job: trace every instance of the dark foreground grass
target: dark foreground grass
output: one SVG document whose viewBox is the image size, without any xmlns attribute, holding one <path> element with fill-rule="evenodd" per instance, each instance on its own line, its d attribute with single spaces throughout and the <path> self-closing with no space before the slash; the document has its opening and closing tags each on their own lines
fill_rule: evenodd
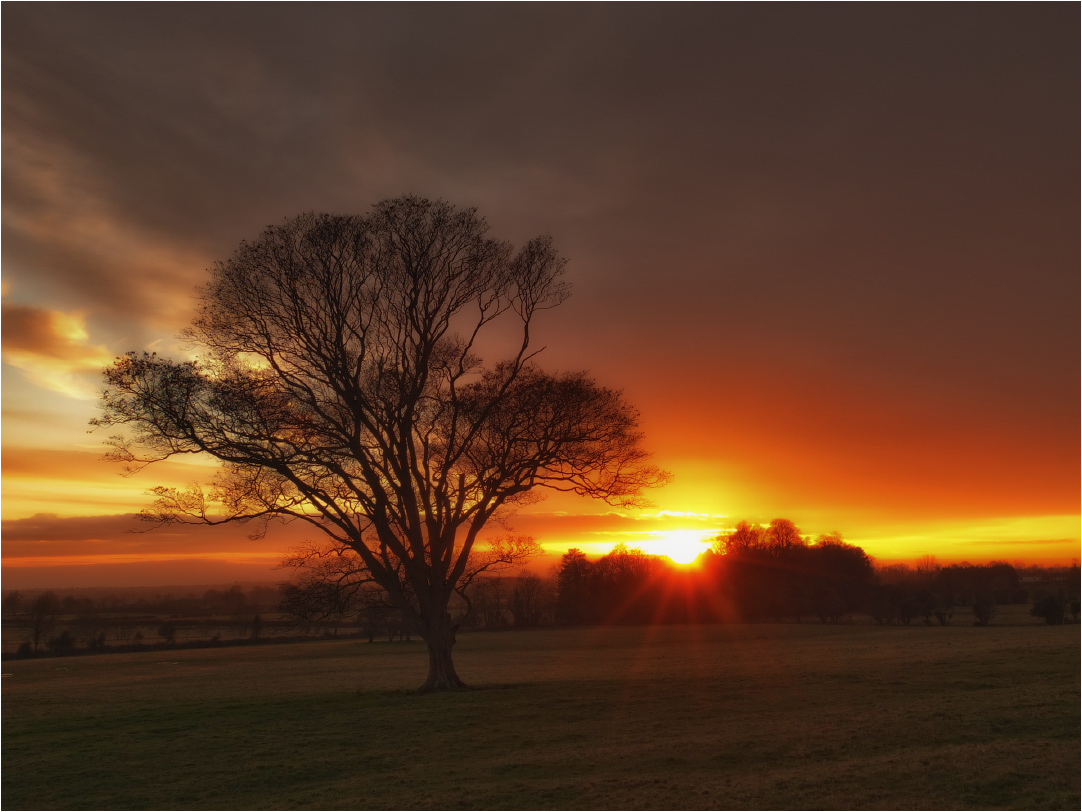
<svg viewBox="0 0 1082 812">
<path fill-rule="evenodd" d="M 456 650 L 460 674 L 481 689 L 464 694 L 416 696 L 408 692 L 424 679 L 426 660 L 423 644 L 342 642 L 6 662 L 3 683 L 2 805 L 6 809 L 88 808 L 411 808 L 978 808 L 1079 809 L 1080 748 L 1079 632 L 1072 627 L 914 627 L 757 625 L 465 634 Z"/>
</svg>

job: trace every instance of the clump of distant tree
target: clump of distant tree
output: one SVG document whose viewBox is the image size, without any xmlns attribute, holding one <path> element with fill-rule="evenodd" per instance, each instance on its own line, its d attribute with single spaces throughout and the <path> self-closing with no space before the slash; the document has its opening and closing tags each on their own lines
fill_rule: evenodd
<svg viewBox="0 0 1082 812">
<path fill-rule="evenodd" d="M 671 572 L 662 559 L 619 544 L 610 553 L 592 562 L 578 549 L 571 549 L 563 556 L 557 577 L 556 621 L 568 625 L 604 623 L 642 623 L 668 619 L 663 586 Z"/>
<path fill-rule="evenodd" d="M 820 621 L 835 623 L 863 607 L 874 580 L 874 570 L 871 559 L 860 547 L 846 543 L 838 533 L 811 538 L 803 535 L 792 521 L 777 518 L 766 527 L 742 522 L 730 533 L 720 536 L 716 541 L 712 563 L 719 587 L 728 594 L 738 616 L 746 620 L 797 620 L 816 616 Z"/>
<path fill-rule="evenodd" d="M 713 550 L 703 555 L 697 568 L 676 568 L 667 559 L 621 545 L 594 562 L 575 548 L 563 556 L 557 572 L 556 622 L 569 625 L 602 623 L 699 622 L 742 620 L 800 620 L 815 617 L 824 622 L 837 622 L 862 608 L 875 577 L 871 560 L 859 547 L 846 543 L 837 533 L 813 538 L 803 536 L 793 522 L 779 518 L 766 527 L 742 522 L 731 532 L 718 537 Z"/>
<path fill-rule="evenodd" d="M 1082 591 L 1082 580 L 1077 562 L 1068 569 L 1059 571 L 1034 572 L 1028 573 L 1024 580 L 1028 582 L 1034 593 L 1034 598 L 1031 615 L 1044 619 L 1048 625 L 1057 625 L 1067 622 L 1079 622 L 1082 611 L 1082 601 L 1079 596 Z"/>
<path fill-rule="evenodd" d="M 908 625 L 917 619 L 927 624 L 949 625 L 957 620 L 958 610 L 967 609 L 974 625 L 986 626 L 994 619 L 998 606 L 1025 602 L 1028 594 L 1015 567 L 1007 562 L 995 562 L 985 565 L 974 565 L 966 562 L 941 567 L 932 556 L 923 556 L 913 568 L 898 564 L 882 567 L 878 571 L 877 583 L 868 605 L 869 612 L 875 621 L 882 624 L 898 623 Z"/>
<path fill-rule="evenodd" d="M 1032 615 L 1044 619 L 1048 625 L 1055 625 L 1062 624 L 1065 620 L 1067 613 L 1066 601 L 1061 596 L 1054 594 L 1047 594 L 1036 600 L 1031 610 Z"/>
</svg>

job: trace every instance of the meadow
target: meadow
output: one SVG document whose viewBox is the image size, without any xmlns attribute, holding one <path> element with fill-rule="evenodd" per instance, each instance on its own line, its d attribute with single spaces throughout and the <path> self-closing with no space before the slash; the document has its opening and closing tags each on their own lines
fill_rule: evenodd
<svg viewBox="0 0 1082 812">
<path fill-rule="evenodd" d="M 428 664 L 423 643 L 347 640 L 231 648 L 4 661 L 1 801 L 5 809 L 547 808 L 870 808 L 1079 808 L 1080 642 L 1077 626 L 997 625 L 993 627 L 752 624 L 567 629 L 463 634 L 456 649 L 458 673 L 478 690 L 456 694 L 414 695 Z"/>
</svg>

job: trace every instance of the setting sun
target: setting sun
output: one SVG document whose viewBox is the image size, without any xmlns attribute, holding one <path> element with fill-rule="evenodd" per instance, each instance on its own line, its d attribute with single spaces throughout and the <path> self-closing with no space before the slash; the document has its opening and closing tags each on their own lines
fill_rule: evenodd
<svg viewBox="0 0 1082 812">
<path fill-rule="evenodd" d="M 651 539 L 642 545 L 645 552 L 656 555 L 665 555 L 677 564 L 689 564 L 695 561 L 702 553 L 708 549 L 712 541 L 712 537 L 705 535 L 702 530 L 683 530 L 676 530 L 654 531 Z"/>
</svg>

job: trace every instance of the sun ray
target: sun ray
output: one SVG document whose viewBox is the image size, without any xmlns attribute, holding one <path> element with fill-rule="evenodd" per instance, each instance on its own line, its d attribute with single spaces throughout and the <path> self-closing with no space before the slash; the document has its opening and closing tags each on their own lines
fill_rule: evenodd
<svg viewBox="0 0 1082 812">
<path fill-rule="evenodd" d="M 642 545 L 645 552 L 656 555 L 665 555 L 675 563 L 685 565 L 693 563 L 699 556 L 709 548 L 712 540 L 713 531 L 698 529 L 655 530 L 649 539 Z"/>
</svg>

